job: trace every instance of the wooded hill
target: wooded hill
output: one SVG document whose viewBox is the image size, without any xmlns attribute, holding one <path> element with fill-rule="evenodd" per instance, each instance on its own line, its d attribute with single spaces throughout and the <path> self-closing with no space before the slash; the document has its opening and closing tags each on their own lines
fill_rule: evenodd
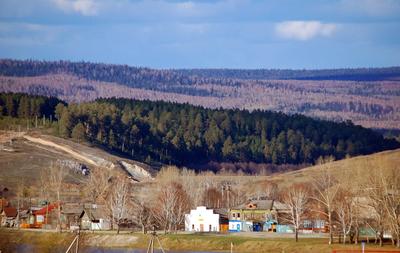
<svg viewBox="0 0 400 253">
<path fill-rule="evenodd" d="M 400 67 L 382 68 L 315 70 L 268 70 L 264 69 L 254 70 L 209 69 L 162 70 L 122 65 L 82 62 L 57 61 L 53 62 L 39 61 L 0 60 L 0 92 L 18 92 L 57 97 L 68 102 L 87 102 L 102 97 L 119 97 L 143 100 L 160 100 L 198 105 L 210 108 L 235 108 L 253 110 L 269 110 L 292 114 L 299 113 L 315 118 L 339 121 L 350 120 L 365 127 L 385 129 L 400 129 Z"/>
<path fill-rule="evenodd" d="M 126 65 L 122 65 L 82 62 L 58 61 L 39 61 L 29 60 L 23 61 L 8 59 L 0 60 L 0 75 L 11 76 L 33 76 L 50 74 L 55 73 L 65 73 L 74 74 L 85 79 L 120 83 L 135 87 L 152 86 L 160 83 L 179 84 L 199 84 L 213 82 L 226 85 L 235 85 L 236 83 L 230 79 L 259 80 L 340 80 L 363 81 L 390 80 L 400 80 L 400 67 L 374 68 L 360 68 L 309 70 L 271 69 L 168 69 L 160 70 L 141 67 L 133 67 Z"/>
<path fill-rule="evenodd" d="M 332 156 L 336 159 L 381 151 L 400 147 L 399 143 L 393 140 L 384 139 L 380 134 L 349 122 L 339 123 L 312 119 L 301 115 L 289 115 L 266 111 L 211 109 L 186 104 L 118 99 L 99 99 L 94 102 L 68 105 L 60 102 L 56 107 L 53 102 L 54 98 L 35 97 L 18 94 L 0 94 L 0 115 L 15 117 L 41 117 L 42 110 L 33 109 L 36 102 L 44 100 L 44 104 L 51 104 L 57 119 L 56 132 L 63 137 L 89 141 L 128 155 L 137 160 L 150 162 L 152 161 L 182 165 L 212 161 L 247 162 L 282 164 L 293 164 L 314 163 L 319 157 Z"/>
<path fill-rule="evenodd" d="M 340 69 L 302 70 L 278 69 L 185 69 L 175 70 L 180 74 L 192 76 L 193 75 L 203 78 L 231 78 L 249 80 L 326 80 L 340 80 L 363 81 L 392 80 L 399 80 L 400 76 L 400 67 L 390 67 L 386 68 L 354 68 Z"/>
</svg>

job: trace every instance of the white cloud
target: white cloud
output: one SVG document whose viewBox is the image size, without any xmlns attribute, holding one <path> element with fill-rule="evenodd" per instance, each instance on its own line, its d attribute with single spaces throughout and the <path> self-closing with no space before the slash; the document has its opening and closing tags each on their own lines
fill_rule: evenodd
<svg viewBox="0 0 400 253">
<path fill-rule="evenodd" d="M 299 40 L 306 41 L 318 36 L 327 37 L 331 36 L 335 31 L 337 27 L 335 24 L 329 23 L 322 23 L 318 21 L 284 21 L 286 22 L 277 23 L 275 26 L 275 30 L 278 35 L 283 38 Z"/>
<path fill-rule="evenodd" d="M 81 14 L 85 16 L 92 16 L 97 14 L 98 12 L 98 4 L 94 1 L 96 0 L 53 0 L 57 7 L 61 9 L 66 12 L 76 12 Z"/>
</svg>

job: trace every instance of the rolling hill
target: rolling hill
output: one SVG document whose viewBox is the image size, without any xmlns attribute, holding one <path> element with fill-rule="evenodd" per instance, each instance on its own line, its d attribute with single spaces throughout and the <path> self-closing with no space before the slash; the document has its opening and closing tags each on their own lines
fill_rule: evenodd
<svg viewBox="0 0 400 253">
<path fill-rule="evenodd" d="M 109 99 L 99 99 L 93 102 L 77 104 L 68 104 L 53 98 L 11 93 L 0 93 L 0 122 L 7 128 L 19 129 L 25 126 L 51 126 L 55 135 L 80 141 L 84 140 L 140 161 L 155 164 L 170 164 L 191 166 L 213 162 L 238 162 L 281 165 L 301 165 L 313 163 L 324 157 L 332 157 L 336 159 L 398 148 L 400 143 L 392 139 L 386 139 L 376 132 L 348 122 L 338 123 L 314 119 L 300 115 L 287 115 L 277 112 L 218 109 L 208 109 L 187 104 L 133 100 L 117 98 Z"/>
<path fill-rule="evenodd" d="M 294 171 L 269 176 L 268 179 L 282 186 L 285 186 L 294 183 L 310 182 L 315 175 L 324 168 L 331 170 L 333 175 L 340 179 L 347 176 L 347 179 L 355 179 L 358 177 L 362 178 L 368 176 L 372 170 L 377 169 L 384 170 L 388 168 L 394 168 L 400 172 L 400 148 L 395 150 L 385 151 L 369 155 L 364 155 L 355 157 L 313 166 Z"/>
<path fill-rule="evenodd" d="M 78 102 L 91 101 L 98 98 L 117 97 L 156 101 L 160 100 L 198 105 L 210 108 L 235 108 L 253 110 L 259 109 L 277 111 L 291 114 L 300 113 L 311 117 L 337 121 L 350 120 L 367 128 L 392 129 L 400 129 L 400 67 L 382 68 L 315 70 L 233 70 L 225 69 L 161 70 L 117 65 L 61 61 L 56 62 L 34 61 L 0 60 L 0 92 L 21 92 L 39 95 L 54 96 L 69 102 Z"/>
</svg>

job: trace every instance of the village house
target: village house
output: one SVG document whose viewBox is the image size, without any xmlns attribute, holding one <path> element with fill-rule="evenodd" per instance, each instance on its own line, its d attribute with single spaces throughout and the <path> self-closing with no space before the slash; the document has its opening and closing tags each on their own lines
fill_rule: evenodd
<svg viewBox="0 0 400 253">
<path fill-rule="evenodd" d="M 86 206 L 80 216 L 81 224 L 81 229 L 88 230 L 110 230 L 111 228 L 111 222 L 107 215 L 106 211 L 104 206 L 98 205 L 93 205 L 87 209 Z"/>
<path fill-rule="evenodd" d="M 66 203 L 62 205 L 61 212 L 61 220 L 63 229 L 68 229 L 75 230 L 79 229 L 80 219 L 81 215 L 84 210 L 85 205 L 80 203 Z"/>
<path fill-rule="evenodd" d="M 220 230 L 220 215 L 215 213 L 212 209 L 208 209 L 204 206 L 200 206 L 195 209 L 191 210 L 189 214 L 185 214 L 185 231 L 202 232 L 219 232 Z"/>
<path fill-rule="evenodd" d="M 275 200 L 254 200 L 231 209 L 229 213 L 229 232 L 250 231 L 257 232 L 264 231 L 282 233 L 293 233 L 294 229 L 287 216 L 288 212 L 290 211 L 285 204 Z M 323 233 L 328 232 L 326 221 L 313 213 L 310 213 L 302 222 L 300 229 L 300 232 L 305 233 Z"/>
<path fill-rule="evenodd" d="M 29 222 L 31 228 L 42 228 L 51 229 L 56 228 L 57 224 L 57 213 L 58 205 L 57 203 L 53 203 L 40 208 L 32 208 L 32 215 Z"/>
<path fill-rule="evenodd" d="M 230 209 L 229 214 L 229 232 L 250 231 L 271 231 L 276 232 L 277 218 L 277 212 L 274 208 L 274 200 L 255 200 L 249 202 Z"/>
<path fill-rule="evenodd" d="M 4 207 L 1 214 L 1 226 L 4 227 L 12 227 L 16 226 L 17 209 L 13 207 Z"/>
</svg>

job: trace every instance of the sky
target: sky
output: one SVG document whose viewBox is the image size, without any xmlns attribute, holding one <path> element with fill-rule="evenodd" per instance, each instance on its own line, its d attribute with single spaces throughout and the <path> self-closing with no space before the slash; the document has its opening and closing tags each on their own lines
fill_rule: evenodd
<svg viewBox="0 0 400 253">
<path fill-rule="evenodd" d="M 240 68 L 253 69 L 258 68 L 311 69 L 400 66 L 400 0 L 278 0 L 274 1 L 252 0 L 205 0 L 199 1 L 171 0 L 12 0 L 0 0 L 0 58 L 85 61 L 142 66 L 157 68 Z"/>
</svg>

